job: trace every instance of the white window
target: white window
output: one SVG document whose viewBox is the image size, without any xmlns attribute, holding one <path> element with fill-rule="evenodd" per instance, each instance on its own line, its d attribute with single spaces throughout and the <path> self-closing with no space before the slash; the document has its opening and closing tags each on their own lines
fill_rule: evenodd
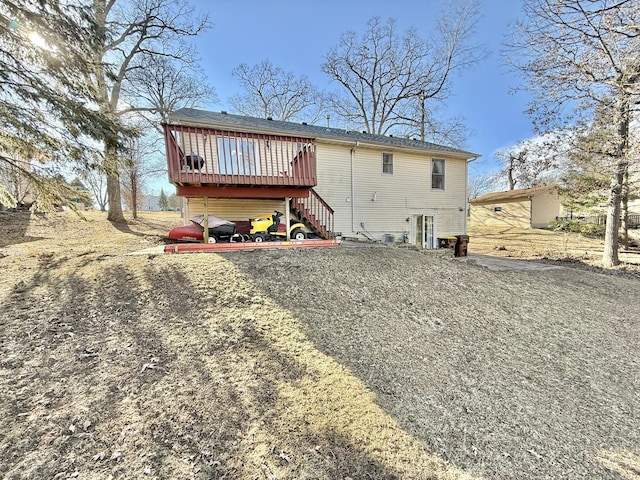
<svg viewBox="0 0 640 480">
<path fill-rule="evenodd" d="M 385 174 L 393 174 L 393 154 L 387 153 L 383 153 L 382 172 Z"/>
<path fill-rule="evenodd" d="M 438 159 L 432 159 L 432 189 L 443 190 L 445 189 L 445 161 Z"/>
</svg>

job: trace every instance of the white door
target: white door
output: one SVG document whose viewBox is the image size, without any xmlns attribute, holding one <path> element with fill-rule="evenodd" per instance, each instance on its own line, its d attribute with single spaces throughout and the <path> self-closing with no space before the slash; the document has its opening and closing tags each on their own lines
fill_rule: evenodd
<svg viewBox="0 0 640 480">
<path fill-rule="evenodd" d="M 437 247 L 436 238 L 436 225 L 435 216 L 431 215 L 414 215 L 414 221 L 413 223 L 415 231 L 415 244 L 420 248 L 433 249 Z"/>
</svg>

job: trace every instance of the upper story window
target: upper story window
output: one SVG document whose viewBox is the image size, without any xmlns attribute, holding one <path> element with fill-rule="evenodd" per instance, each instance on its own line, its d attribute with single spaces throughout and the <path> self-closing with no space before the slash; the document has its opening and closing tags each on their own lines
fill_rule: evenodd
<svg viewBox="0 0 640 480">
<path fill-rule="evenodd" d="M 445 190 L 445 161 L 440 159 L 432 159 L 432 189 Z"/>
<path fill-rule="evenodd" d="M 383 159 L 382 172 L 385 174 L 393 174 L 393 154 L 387 153 L 383 153 Z"/>
</svg>

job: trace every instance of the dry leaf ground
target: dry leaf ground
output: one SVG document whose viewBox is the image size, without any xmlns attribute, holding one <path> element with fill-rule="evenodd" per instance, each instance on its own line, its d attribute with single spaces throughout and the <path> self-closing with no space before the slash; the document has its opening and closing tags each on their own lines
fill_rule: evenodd
<svg viewBox="0 0 640 480">
<path fill-rule="evenodd" d="M 603 272 L 586 263 L 549 270 L 494 271 L 452 258 L 449 252 L 421 252 L 396 247 L 343 244 L 338 248 L 178 255 L 124 255 L 158 243 L 178 217 L 147 214 L 141 219 L 115 228 L 94 211 L 85 221 L 67 213 L 31 218 L 25 214 L 0 214 L 0 478 L 316 479 L 545 478 L 638 478 L 640 474 L 640 334 L 638 298 L 640 282 L 633 267 Z"/>
</svg>

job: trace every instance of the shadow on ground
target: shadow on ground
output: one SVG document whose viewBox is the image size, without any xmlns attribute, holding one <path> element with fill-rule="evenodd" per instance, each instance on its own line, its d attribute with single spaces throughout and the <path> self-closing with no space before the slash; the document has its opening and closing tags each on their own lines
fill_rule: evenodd
<svg viewBox="0 0 640 480">
<path fill-rule="evenodd" d="M 513 269 L 494 271 L 442 257 L 390 248 L 272 252 L 224 254 L 274 300 L 298 317 L 302 330 L 318 349 L 350 370 L 376 395 L 375 402 L 429 449 L 469 473 L 488 478 L 590 478 L 619 479 L 622 471 L 630 479 L 638 466 L 640 439 L 640 414 L 635 393 L 640 386 L 637 340 L 640 336 L 636 301 L 628 292 L 640 289 L 638 280 L 569 268 Z M 626 460 L 614 466 L 603 460 L 603 452 L 623 452 Z"/>
<path fill-rule="evenodd" d="M 373 401 L 358 379 L 312 347 L 297 328 L 295 319 L 232 270 L 227 261 L 190 257 L 192 268 L 185 268 L 177 258 L 116 258 L 93 254 L 91 262 L 84 256 L 41 256 L 33 260 L 32 276 L 26 276 L 2 301 L 2 359 L 0 363 L 0 432 L 0 475 L 4 478 L 58 478 L 94 476 L 180 478 L 304 478 L 327 479 L 462 478 L 402 431 Z M 380 439 L 376 444 L 361 434 L 368 427 L 370 437 Z"/>
<path fill-rule="evenodd" d="M 27 236 L 27 232 L 32 216 L 31 212 L 22 210 L 12 211 L 9 210 L 5 211 L 0 211 L 0 247 L 1 247 L 11 244 L 16 244 L 38 240 L 40 238 Z"/>
</svg>

